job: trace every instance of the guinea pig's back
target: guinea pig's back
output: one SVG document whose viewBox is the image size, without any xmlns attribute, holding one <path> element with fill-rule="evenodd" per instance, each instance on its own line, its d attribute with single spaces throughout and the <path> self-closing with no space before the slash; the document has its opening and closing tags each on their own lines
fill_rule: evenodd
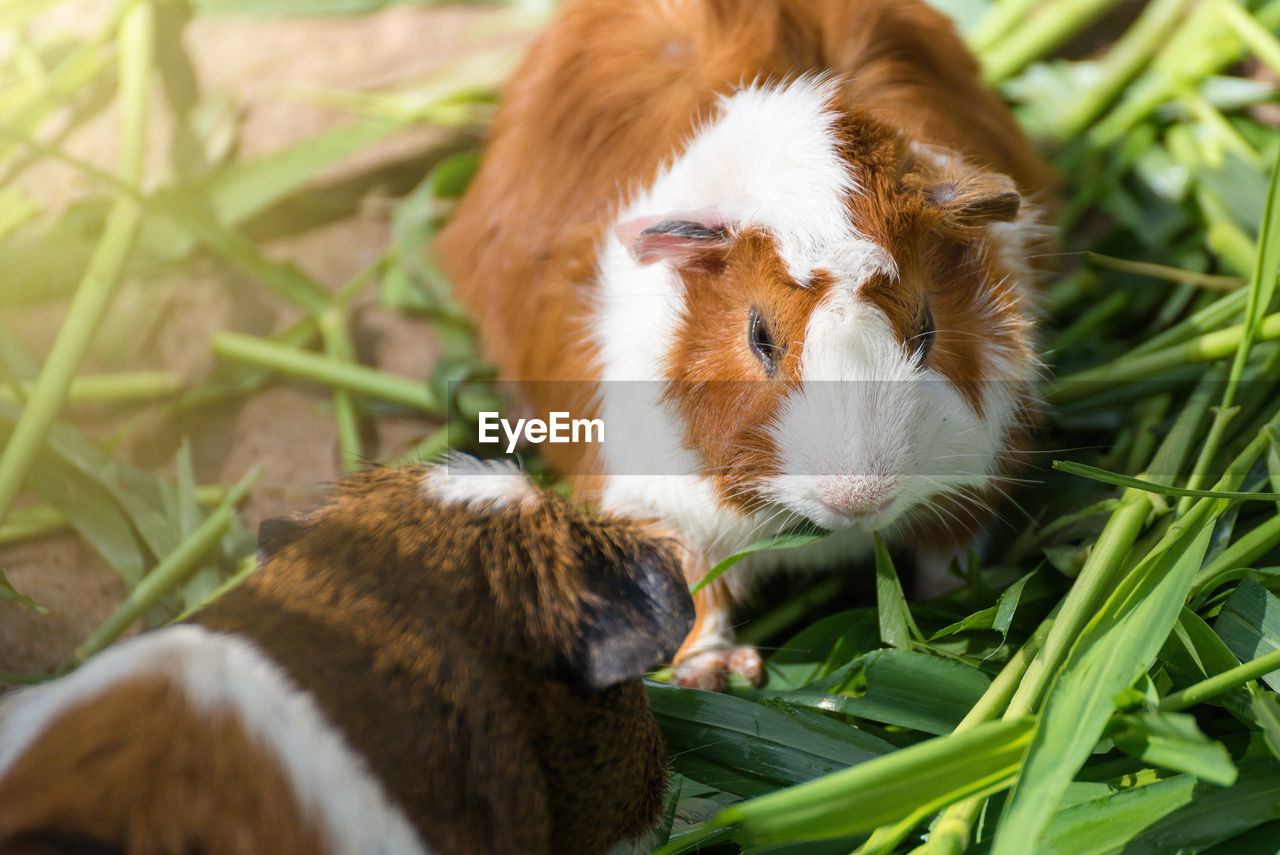
<svg viewBox="0 0 1280 855">
<path fill-rule="evenodd" d="M 0 722 L 0 852 L 201 852 L 210 855 L 343 855 L 359 853 L 427 853 L 415 830 L 370 774 L 365 763 L 307 693 L 280 666 L 246 638 L 183 625 L 150 632 L 105 651 L 73 674 L 7 699 Z"/>
<path fill-rule="evenodd" d="M 1044 190 L 1054 181 L 1051 173 L 998 95 L 983 83 L 978 62 L 962 41 L 949 17 L 921 0 L 783 0 L 788 15 L 817 54 L 817 63 L 841 75 L 845 82 L 842 92 L 846 108 L 856 108 L 904 131 L 913 140 L 950 148 L 1013 178 L 1024 196 Z"/>
<path fill-rule="evenodd" d="M 590 304 L 581 284 L 591 278 L 601 231 L 627 193 L 649 181 L 710 112 L 717 98 L 741 82 L 790 76 L 798 67 L 808 71 L 795 30 L 778 0 L 681 0 L 677 2 L 581 0 L 565 4 L 554 23 L 536 40 L 508 84 L 478 174 L 440 238 L 439 248 L 460 297 L 478 317 L 486 349 L 509 375 L 524 380 L 590 379 L 589 353 L 577 345 Z"/>
<path fill-rule="evenodd" d="M 526 381 L 595 379 L 589 327 L 594 306 L 591 285 L 602 234 L 628 196 L 652 180 L 712 114 L 718 98 L 741 85 L 828 74 L 841 77 L 843 106 L 871 115 L 901 129 L 918 142 L 949 147 L 1013 177 L 1025 194 L 1044 190 L 1051 178 L 1000 99 L 981 84 L 977 64 L 946 17 L 920 0 L 579 0 L 565 4 L 555 22 L 536 40 L 508 85 L 478 173 L 438 243 L 459 295 L 477 317 L 484 346 L 508 378 Z M 587 398 L 574 411 L 592 412 Z"/>
</svg>

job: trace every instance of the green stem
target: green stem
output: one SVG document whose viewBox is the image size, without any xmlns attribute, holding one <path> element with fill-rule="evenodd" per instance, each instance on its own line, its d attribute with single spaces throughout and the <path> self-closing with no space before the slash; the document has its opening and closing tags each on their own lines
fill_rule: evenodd
<svg viewBox="0 0 1280 855">
<path fill-rule="evenodd" d="M 1098 391 L 1149 378 L 1171 369 L 1187 365 L 1213 361 L 1227 357 L 1237 350 L 1246 337 L 1247 328 L 1243 325 L 1238 325 L 1195 337 L 1183 343 L 1152 352 L 1124 358 L 1109 364 L 1078 372 L 1060 379 L 1045 397 L 1048 403 L 1058 405 L 1075 402 L 1089 397 Z M 1253 341 L 1266 341 L 1280 339 L 1280 313 L 1266 316 L 1258 326 Z"/>
<path fill-rule="evenodd" d="M 1006 37 L 982 52 L 983 78 L 989 85 L 996 85 L 1015 75 L 1032 62 L 1043 57 L 1068 40 L 1080 30 L 1117 4 L 1119 0 L 1059 0 L 1045 7 Z"/>
<path fill-rule="evenodd" d="M 185 383 L 183 376 L 174 372 L 154 371 L 75 376 L 71 381 L 64 398 L 66 403 L 88 403 L 130 401 L 167 397 L 181 391 Z M 17 398 L 11 387 L 0 385 L 0 400 L 14 402 Z M 34 392 L 36 384 L 24 383 L 19 385 L 23 398 L 29 398 Z"/>
<path fill-rule="evenodd" d="M 427 385 L 361 365 L 345 363 L 262 339 L 233 332 L 220 332 L 213 337 L 213 351 L 222 357 L 263 367 L 287 375 L 398 403 L 412 408 L 439 414 L 441 405 L 430 392 Z"/>
<path fill-rule="evenodd" d="M 159 563 L 129 594 L 125 600 L 89 638 L 74 651 L 73 658 L 74 663 L 82 662 L 111 643 L 148 609 L 197 569 L 201 560 L 218 542 L 232 525 L 235 509 L 261 475 L 262 467 L 255 467 L 233 486 L 218 506 L 196 529 L 193 533 Z"/>
<path fill-rule="evenodd" d="M 1208 201 L 1213 196 L 1202 188 L 1197 197 L 1206 218 L 1211 220 L 1205 234 L 1205 243 L 1212 252 L 1231 269 L 1244 273 L 1252 269 L 1257 253 L 1257 247 L 1247 234 L 1238 226 L 1227 218 L 1223 204 Z"/>
<path fill-rule="evenodd" d="M 359 416 L 351 391 L 338 387 L 333 390 L 333 402 L 338 431 L 340 453 L 344 470 L 350 473 L 360 470 L 364 458 Z M 349 365 L 355 365 L 355 348 L 350 336 L 342 310 L 336 307 L 330 307 L 321 314 L 318 322 L 325 353 L 329 359 Z"/>
<path fill-rule="evenodd" d="M 1099 606 L 1114 586 L 1127 554 L 1144 527 L 1152 506 L 1150 498 L 1137 490 L 1126 490 L 1121 500 L 1121 505 L 1114 513 L 1091 551 L 1083 569 L 1060 606 L 1060 614 L 1048 631 L 1042 650 L 1029 665 L 1024 678 L 1010 701 L 1005 714 L 1007 718 L 1017 718 L 1033 711 L 1081 629 L 1093 616 Z"/>
<path fill-rule="evenodd" d="M 0 529 L 0 545 L 23 541 L 58 532 L 70 527 L 70 523 L 60 509 L 51 505 L 33 505 L 13 508 Z M 218 485 L 196 487 L 196 499 L 201 505 L 209 506 L 217 505 L 226 494 L 226 490 Z"/>
<path fill-rule="evenodd" d="M 1214 10 L 1237 34 L 1257 57 L 1274 71 L 1280 74 L 1280 40 L 1245 9 L 1233 3 L 1219 0 L 1213 4 Z"/>
<path fill-rule="evenodd" d="M 1200 570 L 1192 587 L 1189 599 L 1193 599 L 1218 586 L 1224 578 L 1233 571 L 1250 566 L 1253 562 L 1276 546 L 1280 544 L 1280 515 L 1270 517 L 1264 522 L 1237 539 L 1213 561 Z"/>
<path fill-rule="evenodd" d="M 38 88 L 28 97 L 24 97 L 32 87 L 14 87 L 11 92 L 0 93 L 0 113 L 8 117 L 8 125 L 25 133 L 33 133 L 49 114 L 64 107 L 73 100 L 76 93 L 96 79 L 110 66 L 111 52 L 105 48 L 108 41 L 124 28 L 124 21 L 137 5 L 142 5 L 136 0 L 123 0 L 113 7 L 100 31 L 73 51 L 48 75 L 45 86 Z M 15 145 L 14 140 L 0 141 L 0 159 L 5 159 Z M 119 50 L 125 50 L 123 34 Z"/>
<path fill-rule="evenodd" d="M 1056 608 L 1044 619 L 1033 634 L 1006 664 L 977 703 L 957 726 L 956 731 L 966 730 L 1002 714 L 1007 708 L 1028 668 L 1038 654 L 1056 619 L 1060 606 Z M 969 845 L 972 826 L 986 799 L 979 797 L 963 800 L 950 806 L 940 814 L 932 829 L 927 843 L 913 850 L 913 855 L 960 855 Z"/>
<path fill-rule="evenodd" d="M 13 508 L 2 526 L 0 524 L 0 545 L 32 539 L 63 530 L 69 526 L 67 519 L 56 507 L 45 505 Z"/>
<path fill-rule="evenodd" d="M 1280 211 L 1277 204 L 1277 196 L 1280 191 L 1280 158 L 1273 166 L 1260 233 L 1260 247 L 1251 281 L 1242 330 L 1234 355 L 1227 383 L 1211 429 L 1187 485 L 1191 489 L 1198 488 L 1208 477 L 1208 468 L 1217 452 L 1229 421 L 1235 414 L 1234 406 L 1236 392 L 1245 369 L 1250 350 L 1259 335 L 1260 320 L 1269 307 L 1273 295 L 1278 262 L 1280 264 Z M 1185 513 L 1190 503 L 1185 499 L 1178 504 L 1178 513 Z"/>
<path fill-rule="evenodd" d="M 1100 80 L 1076 101 L 1061 122 L 1059 136 L 1065 140 L 1074 139 L 1089 126 L 1141 71 L 1163 44 L 1182 18 L 1190 0 L 1154 0 L 1147 4 L 1138 19 L 1110 48 L 1100 66 Z"/>
<path fill-rule="evenodd" d="M 1196 86 L 1207 77 L 1238 58 L 1244 52 L 1241 40 L 1229 30 L 1212 5 L 1207 3 L 1196 6 L 1166 43 L 1143 76 L 1130 89 L 1124 100 L 1089 132 L 1089 138 L 1095 144 L 1103 148 L 1120 140 L 1136 125 L 1186 87 Z M 1280 0 L 1271 0 L 1253 14 L 1257 21 L 1264 29 L 1273 29 L 1280 25 Z"/>
<path fill-rule="evenodd" d="M 219 586 L 198 602 L 193 604 L 173 619 L 170 623 L 180 623 L 188 620 L 191 616 L 207 607 L 238 586 L 248 579 L 258 568 L 256 556 L 250 555 L 241 561 L 240 568 L 229 578 L 223 581 Z"/>
<path fill-rule="evenodd" d="M 1176 283 L 1189 283 L 1206 290 L 1229 291 L 1236 291 L 1248 284 L 1243 278 L 1234 276 L 1196 272 L 1161 264 L 1118 258 L 1095 252 L 1090 251 L 1086 253 L 1089 262 L 1098 266 L 1114 270 Z"/>
<path fill-rule="evenodd" d="M 22 487 L 26 475 L 64 401 L 66 394 L 105 312 L 110 305 L 140 225 L 140 210 L 132 199 L 117 199 L 87 270 L 80 283 L 31 396 L 0 457 L 0 521 L 5 517 Z M 150 3 L 140 3 L 130 9 L 121 26 L 120 53 L 120 150 L 118 171 L 119 181 L 136 187 L 142 177 L 154 44 L 154 14 Z"/>
<path fill-rule="evenodd" d="M 1250 167 L 1260 172 L 1265 170 L 1265 165 L 1257 150 L 1235 129 L 1221 112 L 1195 90 L 1188 89 L 1180 94 L 1179 99 L 1189 112 L 1207 131 L 1211 131 L 1217 142 L 1235 154 Z"/>
<path fill-rule="evenodd" d="M 1198 704 L 1280 668 L 1280 649 L 1277 649 L 1165 697 L 1160 701 L 1159 708 L 1161 712 L 1177 712 Z"/>
<path fill-rule="evenodd" d="M 1024 20 L 1030 11 L 1035 7 L 1039 0 L 1005 0 L 994 4 L 974 28 L 967 39 L 969 48 L 976 54 L 981 55 L 985 53 L 1000 39 Z"/>
<path fill-rule="evenodd" d="M 1241 289 L 1219 299 L 1193 314 L 1181 322 L 1136 347 L 1120 358 L 1126 359 L 1157 351 L 1219 328 L 1244 310 L 1248 300 L 1248 290 Z M 1250 258 L 1256 258 L 1256 251 L 1250 246 Z"/>
<path fill-rule="evenodd" d="M 1033 711 L 1079 633 L 1129 566 L 1126 559 L 1137 541 L 1155 504 L 1149 496 L 1134 489 L 1127 489 L 1090 553 L 1079 576 L 1060 605 L 1060 610 L 1040 653 L 1027 669 L 1027 673 L 1010 703 L 1005 715 L 1016 717 Z M 1205 378 L 1192 393 L 1144 474 L 1153 483 L 1171 484 L 1183 465 L 1209 404 L 1218 369 L 1211 369 L 1210 376 Z"/>
</svg>

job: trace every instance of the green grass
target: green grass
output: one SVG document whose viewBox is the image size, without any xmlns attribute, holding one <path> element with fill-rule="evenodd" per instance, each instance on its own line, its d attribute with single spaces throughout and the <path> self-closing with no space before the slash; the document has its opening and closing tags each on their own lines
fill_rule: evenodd
<svg viewBox="0 0 1280 855">
<path fill-rule="evenodd" d="M 1042 302 L 1048 412 L 1030 488 L 1015 492 L 985 554 L 956 569 L 965 584 L 945 599 L 907 605 L 890 552 L 880 548 L 860 602 L 845 577 L 795 585 L 754 612 L 741 634 L 767 651 L 767 685 L 713 696 L 650 683 L 651 702 L 670 743 L 675 779 L 662 853 L 949 853 L 1274 852 L 1280 829 L 1280 335 L 1274 295 L 1280 260 L 1280 133 L 1250 108 L 1277 101 L 1273 85 L 1244 76 L 1244 61 L 1280 72 L 1280 2 L 1153 0 L 1127 25 L 1109 24 L 1096 56 L 1066 59 L 1080 34 L 1122 5 L 1112 0 L 948 0 L 992 83 L 999 86 L 1063 174 L 1064 273 L 1045 284 Z M 249 570 L 253 541 L 234 521 L 233 507 L 249 484 L 196 486 L 185 449 L 170 480 L 126 464 L 76 426 L 67 403 L 108 400 L 141 413 L 185 412 L 254 394 L 279 377 L 301 380 L 327 390 L 347 465 L 365 459 L 361 423 L 387 409 L 433 416 L 474 413 L 488 373 L 427 245 L 476 166 L 474 150 L 451 152 L 397 205 L 385 254 L 332 295 L 296 267 L 272 260 L 245 230 L 256 215 L 296 196 L 322 170 L 415 123 L 461 128 L 485 121 L 508 58 L 485 55 L 412 92 L 322 94 L 322 102 L 354 113 L 350 124 L 255 160 L 218 159 L 201 130 L 202 93 L 165 86 L 166 105 L 196 146 L 174 146 L 163 182 L 141 172 L 156 84 L 190 72 L 159 3 L 123 0 L 96 36 L 27 38 L 26 21 L 53 0 L 0 8 L 0 28 L 25 35 L 0 61 L 0 264 L 23 273 L 0 287 L 0 309 L 69 297 L 71 308 L 50 354 L 39 364 L 0 326 L 0 545 L 72 528 L 127 582 L 131 596 L 76 652 L 80 659 L 112 640 L 139 615 L 154 626 L 202 603 Z M 297 308 L 300 320 L 266 339 L 223 330 L 207 343 L 220 368 L 193 386 L 167 374 L 93 375 L 82 370 L 96 327 L 124 284 L 199 258 L 236 270 Z M 444 352 L 425 383 L 358 364 L 351 340 L 351 302 L 375 289 L 384 305 L 434 324 Z M 114 172 L 104 173 L 68 157 L 56 127 L 68 104 L 75 125 L 110 101 L 118 106 L 121 152 Z M 99 193 L 71 210 L 53 212 L 11 180 L 44 161 L 72 170 Z M 279 11 L 280 4 L 207 1 L 184 13 Z M 432 459 L 449 446 L 449 429 L 429 429 L 409 458 Z M 40 609 L 0 575 L 0 610 Z M 298 3 L 291 11 L 369 11 L 383 2 Z M 769 548 L 806 543 L 814 533 L 797 531 Z M 42 501 L 11 509 L 26 491 Z"/>
</svg>

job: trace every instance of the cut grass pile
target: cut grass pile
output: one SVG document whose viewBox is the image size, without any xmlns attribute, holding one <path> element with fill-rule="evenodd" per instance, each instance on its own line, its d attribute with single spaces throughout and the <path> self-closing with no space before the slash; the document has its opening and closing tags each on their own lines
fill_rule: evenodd
<svg viewBox="0 0 1280 855">
<path fill-rule="evenodd" d="M 1044 286 L 1047 424 L 1029 486 L 1014 490 L 987 552 L 958 569 L 965 587 L 937 602 L 907 604 L 888 550 L 878 549 L 874 568 L 876 605 L 831 613 L 841 582 L 821 579 L 755 619 L 742 634 L 769 649 L 766 687 L 713 695 L 650 683 L 650 699 L 670 744 L 676 774 L 660 852 L 800 853 L 1269 852 L 1280 838 L 1280 431 L 1280 313 L 1273 313 L 1280 249 L 1276 75 L 1280 73 L 1280 1 L 1153 0 L 1119 23 L 1117 0 L 949 0 L 991 83 L 1004 91 L 1063 173 L 1064 274 Z M 7 272 L 0 308 L 74 295 L 54 348 L 39 366 L 0 325 L 0 436 L 0 544 L 72 526 L 131 587 L 129 599 L 75 653 L 87 657 L 141 616 L 151 625 L 169 620 L 251 569 L 252 538 L 235 525 L 234 506 L 250 484 L 198 489 L 184 453 L 173 482 L 127 464 L 85 437 L 65 414 L 67 401 L 134 399 L 138 408 L 183 408 L 253 393 L 280 376 L 329 386 L 346 460 L 363 459 L 360 420 L 383 405 L 434 414 L 476 412 L 486 374 L 426 245 L 475 167 L 475 151 L 449 155 L 397 206 L 387 253 L 334 295 L 294 267 L 271 260 L 241 229 L 247 218 L 294 194 L 323 168 L 411 124 L 465 125 L 485 119 L 502 61 L 475 62 L 428 87 L 383 95 L 330 93 L 325 100 L 356 114 L 351 124 L 253 162 L 212 157 L 194 78 L 176 39 L 186 15 L 270 8 L 247 0 L 193 3 L 122 0 L 97 37 L 32 36 L 27 23 L 55 0 L 17 0 L 0 7 L 0 263 Z M 98 377 L 79 373 L 95 328 L 122 280 L 201 255 L 239 270 L 303 311 L 302 320 L 266 339 L 223 330 L 209 344 L 221 361 L 215 375 L 191 387 L 164 373 Z M 356 363 L 346 308 L 372 287 L 386 305 L 432 320 L 446 350 L 425 384 Z M 98 183 L 102 195 L 55 214 L 13 182 L 26 168 L 52 159 Z M 61 146 L 66 132 L 112 102 L 121 123 L 118 167 L 106 174 L 68 156 Z M 142 180 L 152 89 L 159 83 L 177 124 L 166 181 Z M 382 3 L 297 1 L 287 10 L 356 11 Z M 409 456 L 430 460 L 451 443 L 442 427 Z M 0 579 L 0 609 L 41 608 Z M 36 491 L 45 503 L 12 508 L 22 490 Z"/>
</svg>

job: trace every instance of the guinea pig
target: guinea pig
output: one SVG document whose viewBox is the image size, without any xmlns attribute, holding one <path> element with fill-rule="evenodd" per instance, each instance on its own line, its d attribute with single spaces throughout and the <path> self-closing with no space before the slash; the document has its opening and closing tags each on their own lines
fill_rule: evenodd
<svg viewBox="0 0 1280 855">
<path fill-rule="evenodd" d="M 1034 346 L 1031 301 L 1037 249 L 1050 238 L 1043 203 L 1053 179 L 1004 105 L 980 83 L 977 64 L 944 16 L 917 0 L 569 0 L 511 77 L 475 179 L 439 239 L 438 250 L 493 359 L 529 409 L 601 420 L 607 440 L 542 446 L 549 461 L 603 508 L 660 520 L 682 544 L 685 575 L 692 581 L 743 546 L 806 521 L 835 534 L 809 548 L 753 555 L 740 567 L 813 566 L 868 554 L 874 530 L 914 553 L 925 588 L 940 586 L 951 559 L 977 542 L 1030 442 L 1039 365 Z M 728 610 L 750 579 L 737 569 L 695 596 L 698 620 L 678 656 L 677 679 L 686 685 L 720 688 L 727 670 L 760 681 L 762 664 L 754 649 L 734 646 Z"/>
<path fill-rule="evenodd" d="M 0 853 L 148 855 L 463 855 L 631 852 L 653 830 L 663 806 L 667 777 L 664 744 L 638 678 L 648 667 L 673 653 L 694 619 L 693 605 L 670 546 L 627 519 L 581 514 L 556 494 L 535 487 L 512 467 L 454 458 L 444 467 L 375 468 L 342 482 L 326 505 L 305 516 L 262 524 L 258 571 L 187 623 L 150 632 L 107 649 L 68 676 L 5 699 L 0 717 Z"/>
</svg>

